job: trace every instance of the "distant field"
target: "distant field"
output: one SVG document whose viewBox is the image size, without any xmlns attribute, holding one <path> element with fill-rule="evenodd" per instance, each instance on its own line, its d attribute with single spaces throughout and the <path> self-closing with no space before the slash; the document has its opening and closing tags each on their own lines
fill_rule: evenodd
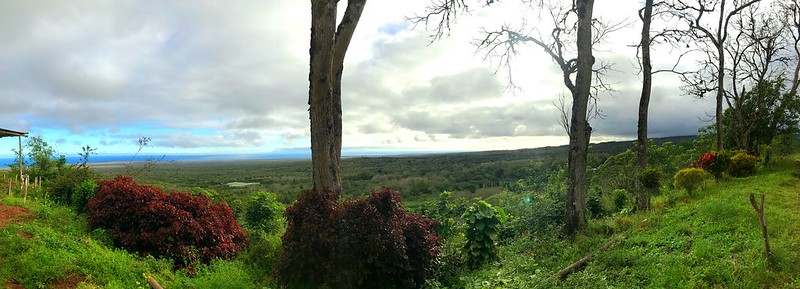
<svg viewBox="0 0 800 289">
<path fill-rule="evenodd" d="M 342 159 L 342 170 L 343 190 L 346 195 L 356 196 L 365 194 L 374 189 L 390 187 L 400 192 L 407 199 L 418 196 L 435 194 L 447 190 L 468 196 L 473 194 L 477 196 L 502 190 L 503 186 L 531 176 L 566 164 L 567 146 L 514 150 L 398 156 L 352 157 Z M 291 202 L 299 192 L 311 188 L 311 163 L 309 159 L 258 160 L 246 159 L 227 161 L 163 161 L 154 166 L 145 168 L 140 161 L 131 165 L 123 162 L 92 164 L 95 170 L 108 178 L 118 174 L 128 174 L 141 182 L 155 185 L 168 190 L 188 191 L 211 190 L 225 197 L 237 198 L 258 191 L 275 192 L 283 202 Z M 597 166 L 610 156 L 631 148 L 632 141 L 619 141 L 591 145 L 590 165 Z M 655 143 L 688 141 L 694 137 L 658 138 Z M 249 184 L 244 187 L 238 183 Z M 531 165 L 538 162 L 538 166 Z"/>
</svg>

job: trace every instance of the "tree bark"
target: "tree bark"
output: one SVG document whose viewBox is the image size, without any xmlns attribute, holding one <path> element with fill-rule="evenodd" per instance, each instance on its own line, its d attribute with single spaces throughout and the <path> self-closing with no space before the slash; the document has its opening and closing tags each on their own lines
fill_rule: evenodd
<svg viewBox="0 0 800 289">
<path fill-rule="evenodd" d="M 349 0 L 344 16 L 338 26 L 336 25 L 337 1 L 327 0 L 312 0 L 312 19 L 309 79 L 310 83 L 309 100 L 309 110 L 311 125 L 311 137 L 313 189 L 316 193 L 328 190 L 341 193 L 340 167 L 342 144 L 342 116 L 341 83 L 343 72 L 345 55 L 364 8 L 366 0 Z"/>
<path fill-rule="evenodd" d="M 723 137 L 723 132 L 722 115 L 723 111 L 722 106 L 722 102 L 724 95 L 724 63 L 725 59 L 724 54 L 722 43 L 719 43 L 717 47 L 718 55 L 718 61 L 717 82 L 716 111 L 715 115 L 716 123 L 715 122 L 716 133 L 717 151 L 721 151 L 724 150 Z M 724 0 L 723 2 L 723 8 L 724 6 Z"/>
<path fill-rule="evenodd" d="M 650 33 L 653 5 L 653 0 L 646 0 L 641 19 L 643 23 L 641 34 L 641 40 L 640 44 L 642 56 L 643 81 L 638 113 L 637 138 L 638 145 L 637 156 L 637 165 L 639 174 L 647 167 L 648 151 L 648 119 L 649 105 L 652 87 L 652 68 L 650 50 L 650 44 L 651 40 Z M 636 210 L 642 211 L 649 209 L 650 205 L 649 191 L 643 185 L 641 181 L 637 181 Z"/>
<path fill-rule="evenodd" d="M 337 123 L 341 123 L 341 119 L 337 119 L 335 112 L 335 104 L 333 100 L 333 47 L 335 43 L 335 34 L 337 7 L 336 1 L 324 0 L 311 0 L 312 20 L 310 51 L 309 96 L 311 135 L 313 189 L 316 193 L 326 190 L 340 191 L 338 153 L 335 148 L 336 134 L 335 128 Z"/>
<path fill-rule="evenodd" d="M 569 177 L 565 217 L 565 233 L 572 236 L 585 227 L 585 204 L 588 185 L 586 172 L 587 164 L 588 147 L 592 130 L 587 119 L 588 102 L 590 97 L 592 70 L 594 59 L 592 52 L 592 17 L 594 0 L 576 0 L 576 5 L 578 20 L 577 47 L 578 55 L 577 60 L 576 85 L 571 91 L 573 98 L 571 119 L 568 163 Z"/>
</svg>

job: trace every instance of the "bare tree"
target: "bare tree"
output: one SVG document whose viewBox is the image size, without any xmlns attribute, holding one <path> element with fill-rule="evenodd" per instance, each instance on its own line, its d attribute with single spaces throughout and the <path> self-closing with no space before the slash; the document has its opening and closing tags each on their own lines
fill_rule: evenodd
<svg viewBox="0 0 800 289">
<path fill-rule="evenodd" d="M 683 80 L 689 84 L 689 92 L 699 97 L 703 97 L 707 92 L 716 91 L 715 127 L 717 135 L 717 150 L 724 150 L 722 117 L 723 109 L 723 101 L 725 93 L 725 54 L 724 47 L 729 35 L 729 26 L 732 18 L 746 8 L 761 0 L 674 0 L 668 5 L 673 16 L 683 21 L 687 26 L 683 34 L 687 40 L 693 40 L 698 42 L 702 45 L 710 45 L 700 47 L 706 53 L 707 59 L 703 64 L 704 72 L 711 73 L 709 81 L 702 75 L 697 74 L 683 75 Z"/>
<path fill-rule="evenodd" d="M 787 29 L 788 37 L 786 37 L 787 45 L 794 54 L 794 71 L 790 79 L 791 83 L 789 95 L 796 95 L 798 90 L 798 86 L 800 86 L 800 8 L 796 0 L 787 0 L 779 2 L 780 12 L 779 12 L 783 17 L 783 22 Z"/>
<path fill-rule="evenodd" d="M 639 16 L 643 24 L 641 34 L 640 48 L 641 54 L 640 62 L 642 69 L 643 81 L 638 113 L 637 136 L 638 149 L 637 150 L 637 167 L 640 174 L 647 165 L 648 148 L 649 144 L 648 137 L 648 119 L 649 105 L 652 88 L 652 66 L 650 54 L 650 48 L 651 42 L 650 29 L 653 16 L 653 0 L 645 0 L 645 6 L 639 11 Z M 636 203 L 635 210 L 648 210 L 650 206 L 649 192 L 644 187 L 641 182 L 637 182 Z"/>
<path fill-rule="evenodd" d="M 585 207 L 588 184 L 586 171 L 587 163 L 588 147 L 592 129 L 589 124 L 592 108 L 590 101 L 594 99 L 593 91 L 609 87 L 603 82 L 598 80 L 593 87 L 593 78 L 599 70 L 608 69 L 607 65 L 603 64 L 593 70 L 595 59 L 593 55 L 593 45 L 601 40 L 606 34 L 619 28 L 622 24 L 606 25 L 593 17 L 594 0 L 577 0 L 567 4 L 562 1 L 539 1 L 522 1 L 528 3 L 539 12 L 540 16 L 544 15 L 552 21 L 552 29 L 545 33 L 538 29 L 529 30 L 523 25 L 519 27 L 503 26 L 496 30 L 487 30 L 476 44 L 487 56 L 499 59 L 500 64 L 510 68 L 512 58 L 518 54 L 521 46 L 532 45 L 541 49 L 549 56 L 561 71 L 564 84 L 572 96 L 570 113 L 563 111 L 560 123 L 568 128 L 569 141 L 568 188 L 565 207 L 565 234 L 573 235 L 585 226 Z M 433 28 L 433 39 L 442 37 L 448 33 L 450 25 L 458 15 L 470 11 L 464 0 L 441 0 L 431 4 L 425 15 L 412 17 L 410 21 Z M 486 6 L 494 4 L 496 0 L 483 0 L 478 2 Z M 509 73 L 509 82 L 514 85 Z"/>
<path fill-rule="evenodd" d="M 337 27 L 337 1 L 331 0 L 311 0 L 312 22 L 310 47 L 309 98 L 309 110 L 311 126 L 311 139 L 313 182 L 313 191 L 318 192 L 326 190 L 341 192 L 340 175 L 340 165 L 342 142 L 341 80 L 343 69 L 343 63 L 347 49 L 363 10 L 366 0 L 349 0 L 343 17 Z"/>
<path fill-rule="evenodd" d="M 781 21 L 777 21 L 774 11 L 759 9 L 758 5 L 754 5 L 745 10 L 733 19 L 732 25 L 736 32 L 735 37 L 731 38 L 725 49 L 727 56 L 731 59 L 728 70 L 731 80 L 730 89 L 725 90 L 725 99 L 730 111 L 729 124 L 734 130 L 730 134 L 738 147 L 748 151 L 756 149 L 750 137 L 759 121 L 768 117 L 772 102 L 781 102 L 773 97 L 781 95 L 771 92 L 773 86 L 769 84 L 770 80 L 782 78 L 786 71 L 785 66 L 789 59 L 782 52 L 786 50 L 783 44 L 782 37 L 786 28 Z"/>
</svg>

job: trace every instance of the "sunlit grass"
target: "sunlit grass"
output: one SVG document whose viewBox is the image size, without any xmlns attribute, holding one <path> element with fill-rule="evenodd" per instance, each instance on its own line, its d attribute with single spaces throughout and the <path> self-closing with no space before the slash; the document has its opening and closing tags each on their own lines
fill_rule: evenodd
<svg viewBox="0 0 800 289">
<path fill-rule="evenodd" d="M 85 216 L 79 215 L 66 207 L 55 205 L 45 201 L 22 203 L 21 199 L 7 197 L 0 199 L 0 203 L 28 208 L 34 214 L 30 221 L 16 223 L 0 228 L 0 284 L 13 280 L 28 288 L 43 288 L 57 280 L 62 280 L 72 276 L 86 277 L 79 287 L 90 288 L 94 287 L 107 288 L 149 288 L 144 276 L 152 276 L 167 288 L 263 288 L 251 278 L 252 271 L 245 266 L 243 262 L 236 260 L 214 262 L 210 265 L 197 268 L 196 275 L 190 277 L 186 270 L 174 271 L 171 261 L 139 256 L 111 246 L 109 239 L 102 231 L 87 232 Z"/>
</svg>

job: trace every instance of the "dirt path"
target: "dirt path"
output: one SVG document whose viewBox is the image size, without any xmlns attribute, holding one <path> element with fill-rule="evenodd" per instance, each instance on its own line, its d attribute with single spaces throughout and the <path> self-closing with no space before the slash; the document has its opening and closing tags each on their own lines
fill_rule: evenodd
<svg viewBox="0 0 800 289">
<path fill-rule="evenodd" d="M 24 208 L 13 206 L 4 205 L 0 204 L 0 227 L 2 227 L 12 223 L 24 220 L 31 215 L 30 211 Z"/>
</svg>

